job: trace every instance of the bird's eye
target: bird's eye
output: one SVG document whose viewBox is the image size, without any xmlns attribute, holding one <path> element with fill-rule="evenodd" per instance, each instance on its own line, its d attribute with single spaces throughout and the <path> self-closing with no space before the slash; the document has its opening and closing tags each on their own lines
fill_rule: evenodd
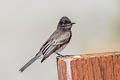
<svg viewBox="0 0 120 80">
<path fill-rule="evenodd" d="M 62 25 L 64 23 L 62 22 L 58 23 Z"/>
</svg>

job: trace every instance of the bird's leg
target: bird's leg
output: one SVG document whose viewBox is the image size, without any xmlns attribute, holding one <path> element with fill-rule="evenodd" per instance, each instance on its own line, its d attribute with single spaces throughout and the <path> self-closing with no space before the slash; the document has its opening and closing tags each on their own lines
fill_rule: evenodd
<svg viewBox="0 0 120 80">
<path fill-rule="evenodd" d="M 56 52 L 57 55 L 61 57 L 65 57 L 70 56 L 72 55 L 62 55 Z"/>
<path fill-rule="evenodd" d="M 65 57 L 65 56 L 60 54 L 56 52 L 57 55 L 61 57 Z"/>
</svg>

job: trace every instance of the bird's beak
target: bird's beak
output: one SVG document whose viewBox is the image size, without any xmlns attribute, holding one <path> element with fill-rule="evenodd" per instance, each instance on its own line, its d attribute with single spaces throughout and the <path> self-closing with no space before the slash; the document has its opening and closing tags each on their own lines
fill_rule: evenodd
<svg viewBox="0 0 120 80">
<path fill-rule="evenodd" d="M 71 24 L 77 24 L 73 22 L 72 22 Z"/>
</svg>

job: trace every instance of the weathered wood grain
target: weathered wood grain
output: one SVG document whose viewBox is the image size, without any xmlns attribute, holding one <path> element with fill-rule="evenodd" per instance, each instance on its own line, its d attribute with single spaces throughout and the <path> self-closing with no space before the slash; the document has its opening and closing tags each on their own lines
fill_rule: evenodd
<svg viewBox="0 0 120 80">
<path fill-rule="evenodd" d="M 58 75 L 58 79 L 61 80 L 120 80 L 120 52 L 104 52 L 106 53 L 93 54 L 95 53 L 91 54 L 88 54 L 76 55 L 64 57 L 57 57 L 57 61 Z"/>
</svg>

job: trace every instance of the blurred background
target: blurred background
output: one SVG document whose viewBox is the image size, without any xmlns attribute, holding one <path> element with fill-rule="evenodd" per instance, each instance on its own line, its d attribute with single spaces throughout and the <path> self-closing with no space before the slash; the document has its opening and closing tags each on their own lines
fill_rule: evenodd
<svg viewBox="0 0 120 80">
<path fill-rule="evenodd" d="M 18 71 L 22 66 L 36 54 L 41 46 L 48 38 L 56 28 L 57 25 L 59 20 L 62 16 L 68 16 L 72 21 L 77 23 L 72 27 L 73 36 L 70 43 L 61 53 L 66 55 L 73 54 L 95 53 L 103 52 L 107 51 L 120 51 L 120 0 L 0 0 L 0 76 L 1 74 L 0 79 L 3 80 L 57 80 L 57 73 L 56 58 L 56 54 L 54 54 L 47 59 L 44 63 L 40 64 L 40 59 L 38 60 L 22 73 Z"/>
</svg>

